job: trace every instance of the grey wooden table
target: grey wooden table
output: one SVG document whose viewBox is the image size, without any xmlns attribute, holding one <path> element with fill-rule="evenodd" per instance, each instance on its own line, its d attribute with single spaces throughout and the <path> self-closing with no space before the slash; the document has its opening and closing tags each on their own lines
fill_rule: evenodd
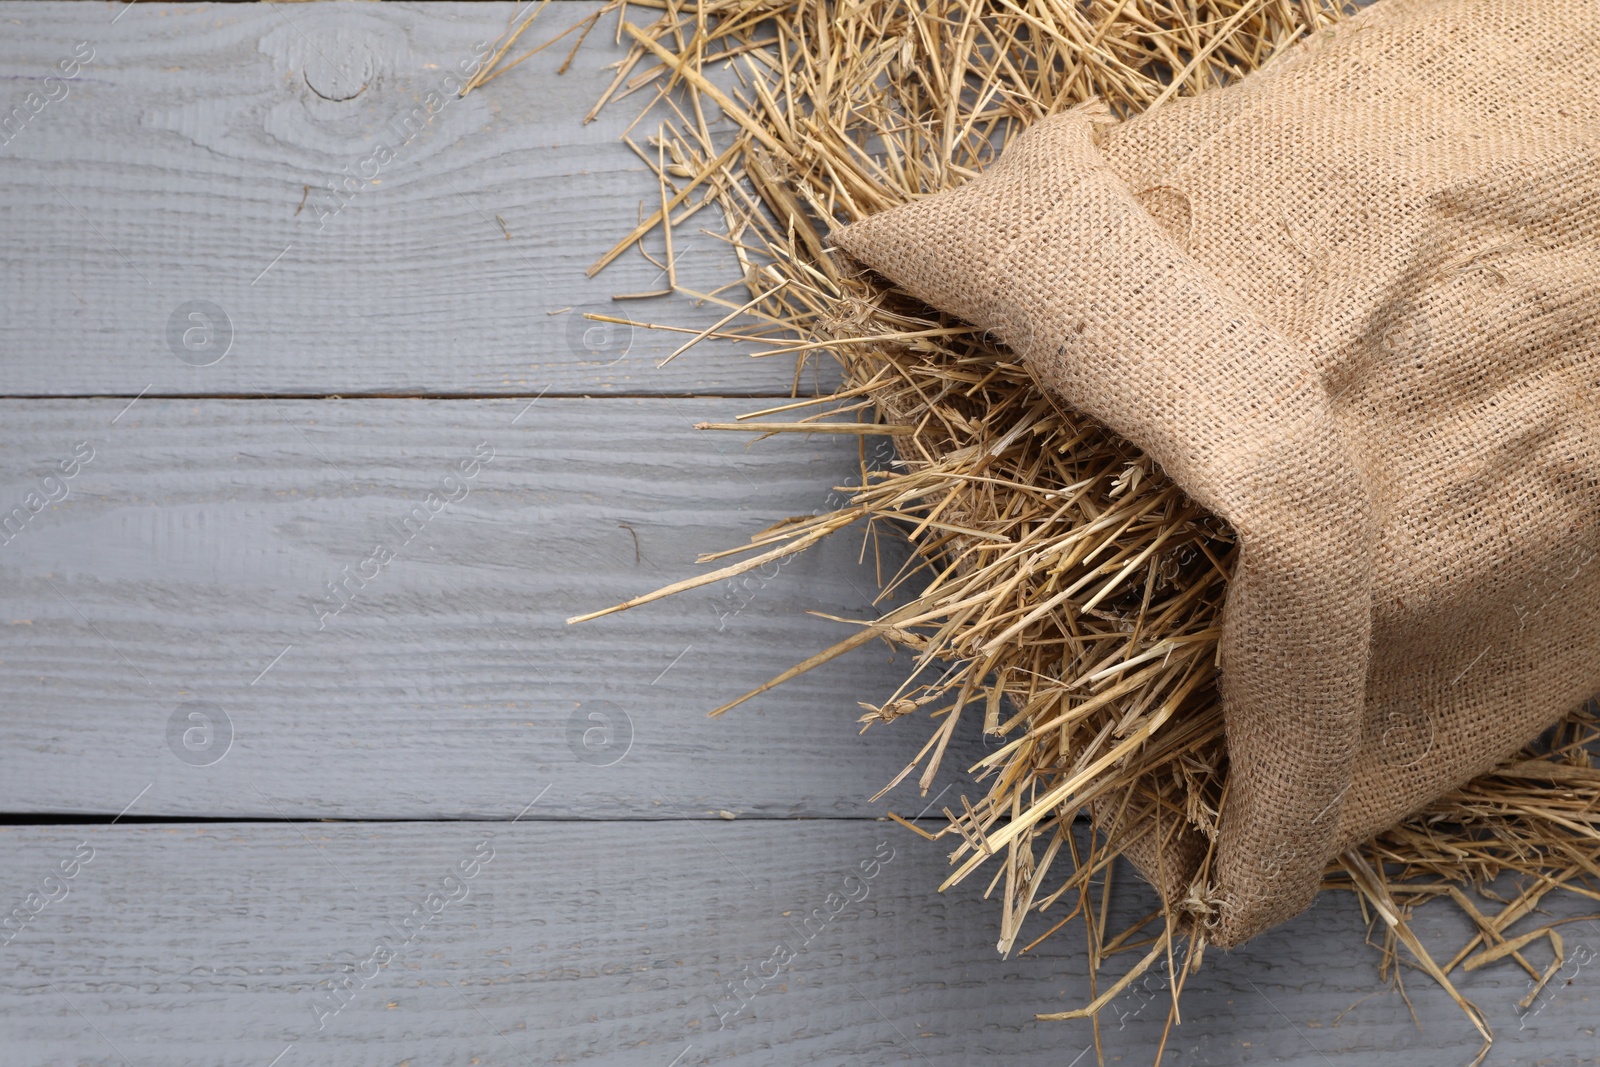
<svg viewBox="0 0 1600 1067">
<path fill-rule="evenodd" d="M 557 48 L 461 100 L 438 93 L 452 70 L 500 33 L 513 9 L 503 4 L 110 5 L 30 2 L 0 6 L 0 494 L 0 906 L 0 1065 L 704 1064 L 1093 1064 L 1090 1026 L 1031 1018 L 1087 999 L 1080 934 L 1005 961 L 994 952 L 998 916 L 977 878 L 940 896 L 946 850 L 883 820 L 929 803 L 908 788 L 868 802 L 921 741 L 915 724 L 855 732 L 856 702 L 888 693 L 905 661 L 869 648 L 712 722 L 703 715 L 839 633 L 810 612 L 865 614 L 878 578 L 842 540 L 738 587 L 721 586 L 575 628 L 563 619 L 699 572 L 695 553 L 732 544 L 780 517 L 821 510 L 856 468 L 855 443 L 831 437 L 755 444 L 693 430 L 788 394 L 794 370 L 713 343 L 658 369 L 681 335 L 602 327 L 580 316 L 661 281 L 636 255 L 591 281 L 582 272 L 657 195 L 653 177 L 618 140 L 632 108 L 581 123 L 621 50 L 597 30 L 564 76 Z M 1208 965 L 1189 985 L 1165 1063 L 1465 1064 L 1478 1045 L 1469 1024 L 1425 977 L 1407 983 L 1416 1018 L 1379 978 L 1354 900 L 1328 895 L 1307 915 Z M 1521 1016 L 1522 972 L 1500 967 L 1461 977 L 1501 1037 L 1489 1063 L 1594 1063 L 1595 973 L 1582 970 Z M 1107 1061 L 1148 1063 L 1160 1041 L 1167 1004 L 1156 980 L 1130 989 L 1101 1015 Z M 680 235 L 680 275 L 702 290 L 727 280 L 724 244 Z M 674 297 L 629 306 L 643 320 L 704 327 L 723 312 Z M 592 13 L 593 4 L 563 1 L 539 16 L 546 36 Z M 1418 920 L 1441 950 L 1464 929 L 1443 909 Z M 1142 914 L 1149 892 L 1125 878 L 1116 909 Z M 1568 946 L 1600 944 L 1595 928 L 1573 926 Z"/>
</svg>

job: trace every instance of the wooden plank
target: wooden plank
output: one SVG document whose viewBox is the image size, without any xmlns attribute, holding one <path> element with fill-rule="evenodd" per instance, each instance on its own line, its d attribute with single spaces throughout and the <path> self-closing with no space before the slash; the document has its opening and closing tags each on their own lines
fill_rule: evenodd
<svg viewBox="0 0 1600 1067">
<path fill-rule="evenodd" d="M 993 950 L 997 918 L 976 883 L 937 895 L 945 851 L 889 824 L 866 821 L 541 824 L 263 824 L 13 827 L 0 831 L 8 909 L 36 890 L 44 902 L 16 924 L 0 974 L 0 1044 L 14 1063 L 207 1065 L 418 1063 L 654 1065 L 789 1063 L 1094 1064 L 1087 1022 L 1036 1023 L 1031 1016 L 1086 1000 L 1081 928 L 1075 924 L 1032 954 L 1002 961 Z M 1473 1029 L 1435 985 L 1415 978 L 1406 983 L 1421 1032 L 1398 994 L 1383 987 L 1353 899 L 1328 894 L 1311 912 L 1232 953 L 1213 952 L 1184 990 L 1184 1024 L 1174 1029 L 1164 1063 L 1465 1064 L 1477 1049 Z M 1490 1063 L 1582 1063 L 1594 1051 L 1595 975 L 1581 970 L 1519 1028 L 1514 1002 L 1525 994 L 1526 976 L 1508 965 L 1462 975 L 1462 990 L 1483 1007 L 1502 1041 Z M 1152 1063 L 1169 1005 L 1159 978 L 1128 989 L 1101 1016 L 1107 1062 Z M 1436 944 L 1463 933 L 1446 908 L 1423 910 L 1418 926 Z M 1150 894 L 1129 880 L 1118 894 L 1113 923 L 1142 912 Z M 1567 944 L 1598 943 L 1594 929 L 1573 925 Z M 76 874 L 45 882 L 65 862 Z"/>
<path fill-rule="evenodd" d="M 735 546 L 776 520 L 832 508 L 844 495 L 829 488 L 860 477 L 857 441 L 833 435 L 750 442 L 747 435 L 694 431 L 695 421 L 731 419 L 748 400 L 187 401 L 39 400 L 1 402 L 0 588 L 6 589 L 0 630 L 0 812 L 119 812 L 147 786 L 134 815 L 396 818 L 497 817 L 535 780 L 557 782 L 541 813 L 562 817 L 882 814 L 886 805 L 865 802 L 920 747 L 927 724 L 907 721 L 857 734 L 858 700 L 884 699 L 908 667 L 880 644 L 784 686 L 716 721 L 704 714 L 850 632 L 807 611 L 869 619 L 879 580 L 874 562 L 858 563 L 861 537 L 842 537 L 763 573 L 571 628 L 563 620 L 712 568 L 693 562 L 699 552 Z M 206 714 L 230 725 L 231 749 L 206 739 Z M 889 536 L 880 540 L 886 574 L 898 567 L 904 550 Z M 971 736 L 948 763 L 955 769 L 980 750 Z M 487 456 L 468 479 L 457 466 Z"/>
<path fill-rule="evenodd" d="M 660 289 L 662 273 L 632 252 L 594 280 L 583 271 L 660 201 L 656 178 L 618 138 L 649 98 L 639 95 L 582 124 L 624 49 L 598 28 L 559 77 L 566 41 L 462 99 L 445 92 L 457 67 L 495 39 L 516 8 L 509 3 L 92 6 L 33 2 L 6 5 L 0 54 L 0 226 L 0 387 L 6 395 L 289 395 L 780 394 L 792 388 L 794 360 L 753 361 L 729 342 L 714 341 L 660 370 L 656 366 L 685 336 L 588 322 L 585 310 L 703 329 L 725 312 L 681 297 L 612 303 L 612 294 Z M 692 218 L 675 236 L 680 283 L 704 292 L 739 275 L 722 233 L 714 208 Z M 544 41 L 594 13 L 598 3 L 551 5 L 524 40 Z M 647 121 L 632 136 L 641 146 L 653 128 Z"/>
</svg>

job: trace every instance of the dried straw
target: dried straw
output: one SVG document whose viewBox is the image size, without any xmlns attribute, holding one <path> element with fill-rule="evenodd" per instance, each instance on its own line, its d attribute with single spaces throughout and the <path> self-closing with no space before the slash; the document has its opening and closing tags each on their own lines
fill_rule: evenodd
<svg viewBox="0 0 1600 1067">
<path fill-rule="evenodd" d="M 793 357 L 796 388 L 818 356 L 837 360 L 844 384 L 835 393 L 758 411 L 730 429 L 891 435 L 900 458 L 886 470 L 868 468 L 846 507 L 773 526 L 739 549 L 703 557 L 743 559 L 583 619 L 738 575 L 860 522 L 909 534 L 914 562 L 885 584 L 884 597 L 906 601 L 717 713 L 879 637 L 917 652 L 916 667 L 890 700 L 863 707 L 866 726 L 924 712 L 935 724 L 930 738 L 886 791 L 913 773 L 925 793 L 963 720 L 1001 741 L 978 766 L 989 792 L 947 814 L 955 884 L 988 863 L 1001 907 L 998 949 L 1012 952 L 1031 912 L 1054 929 L 1080 918 L 1088 934 L 1091 1004 L 1040 1018 L 1090 1016 L 1163 956 L 1173 980 L 1172 1022 L 1183 978 L 1199 963 L 1214 899 L 1206 865 L 1180 899 L 1119 934 L 1105 930 L 1113 859 L 1140 846 L 1133 825 L 1194 826 L 1213 840 L 1227 796 L 1227 755 L 1215 689 L 1218 619 L 1234 550 L 1231 531 L 1195 506 L 1133 446 L 1051 401 L 1008 351 L 849 265 L 825 246 L 829 228 L 960 183 L 988 165 L 1012 136 L 1040 118 L 1096 96 L 1125 116 L 1234 79 L 1342 16 L 1331 0 L 835 0 L 614 0 L 620 39 L 633 44 L 596 109 L 638 92 L 673 113 L 645 149 L 627 139 L 660 182 L 660 207 L 591 267 L 592 275 L 659 229 L 672 289 L 730 311 L 672 354 L 712 336 L 746 343 L 756 357 Z M 1513 936 L 1509 928 L 1555 885 L 1596 897 L 1600 777 L 1587 756 L 1594 720 L 1574 715 L 1547 748 L 1468 786 L 1334 864 L 1327 884 L 1355 890 L 1385 926 L 1385 961 L 1401 942 L 1490 1038 L 1481 1014 L 1450 987 L 1449 971 L 1509 958 L 1544 982 L 1560 967 L 1560 936 L 1548 927 Z M 672 268 L 672 233 L 708 205 L 719 207 L 741 273 L 712 294 L 681 287 Z M 1406 924 L 1410 907 L 1446 895 L 1471 914 L 1480 933 L 1445 966 L 1434 962 Z M 1507 870 L 1531 876 L 1531 888 L 1486 917 L 1458 887 L 1483 885 Z M 1120 981 L 1099 992 L 1095 976 L 1105 959 L 1128 950 L 1143 957 Z M 1536 969 L 1521 951 L 1542 936 L 1556 949 L 1556 963 Z M 1084 848 L 1070 830 L 1080 812 L 1093 815 L 1098 831 Z"/>
</svg>

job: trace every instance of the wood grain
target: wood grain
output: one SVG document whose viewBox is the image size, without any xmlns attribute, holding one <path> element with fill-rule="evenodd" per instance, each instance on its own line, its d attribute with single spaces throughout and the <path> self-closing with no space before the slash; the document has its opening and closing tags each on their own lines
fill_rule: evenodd
<svg viewBox="0 0 1600 1067">
<path fill-rule="evenodd" d="M 868 822 L 538 823 L 454 825 L 223 825 L 12 828 L 0 832 L 7 893 L 19 900 L 85 843 L 93 855 L 11 939 L 0 978 L 0 1043 L 7 1064 L 120 1064 L 215 1065 L 440 1063 L 633 1065 L 770 1064 L 1094 1064 L 1087 1023 L 1036 1023 L 1031 1015 L 1085 1000 L 1081 931 L 1075 924 L 1035 954 L 1001 961 L 993 951 L 993 911 L 976 884 L 935 895 L 944 851 L 891 824 Z M 1312 911 L 1230 954 L 1213 953 L 1187 987 L 1164 1064 L 1463 1065 L 1477 1049 L 1473 1029 L 1431 982 L 1407 981 L 1420 1032 L 1399 995 L 1380 984 L 1353 899 L 1327 894 Z M 1484 1008 L 1502 1042 L 1488 1063 L 1592 1063 L 1595 975 L 1583 970 L 1520 1029 L 1512 1006 L 1527 986 L 1521 971 L 1509 966 L 1462 975 L 1462 990 Z M 1146 992 L 1126 991 L 1101 1016 L 1106 1063 L 1152 1063 L 1170 1003 L 1154 978 Z M 1443 908 L 1419 916 L 1423 938 L 1440 944 L 1462 933 Z M 1129 883 L 1118 910 L 1132 916 L 1149 905 L 1148 891 Z M 1573 925 L 1567 944 L 1597 941 L 1593 929 Z M 747 1004 L 728 989 L 743 981 Z"/>
<path fill-rule="evenodd" d="M 148 784 L 135 815 L 382 818 L 499 817 L 520 807 L 530 781 L 559 782 L 544 812 L 566 817 L 877 814 L 886 807 L 865 802 L 919 748 L 927 726 L 907 720 L 857 734 L 858 701 L 885 698 L 908 668 L 880 644 L 786 685 L 716 721 L 704 714 L 850 632 L 807 611 L 870 619 L 879 574 L 859 535 L 845 535 L 763 573 L 574 627 L 563 620 L 708 570 L 696 554 L 738 544 L 774 521 L 835 506 L 842 494 L 829 489 L 860 478 L 857 441 L 836 436 L 768 439 L 693 430 L 695 421 L 730 419 L 749 402 L 730 400 L 545 400 L 178 401 L 64 400 L 0 402 L 1 521 L 35 492 L 69 494 L 1 534 L 0 811 L 117 813 Z M 166 731 L 192 701 L 219 707 L 232 725 L 232 749 L 211 765 L 184 763 Z M 888 533 L 878 541 L 886 577 L 905 556 Z M 94 453 L 69 479 L 58 468 L 84 446 Z M 468 480 L 456 465 L 485 450 L 493 456 Z M 971 735 L 948 763 L 955 770 L 978 750 Z M 461 497 L 428 515 L 429 492 Z M 217 754 L 195 733 L 200 762 Z M 380 544 L 395 558 L 375 563 Z"/>
<path fill-rule="evenodd" d="M 793 359 L 752 360 L 729 342 L 712 341 L 659 370 L 655 367 L 685 336 L 587 322 L 585 310 L 701 330 L 725 313 L 681 297 L 612 303 L 611 294 L 658 290 L 662 273 L 631 251 L 595 280 L 583 271 L 660 201 L 656 178 L 619 138 L 648 98 L 636 95 L 583 124 L 623 51 L 606 28 L 591 33 L 566 74 L 556 75 L 572 37 L 461 99 L 442 91 L 457 68 L 498 35 L 515 9 L 510 3 L 87 6 L 74 3 L 8 4 L 0 54 L 0 115 L 22 108 L 0 147 L 0 390 L 6 395 L 384 395 L 785 394 L 795 383 Z M 703 293 L 739 275 L 721 226 L 714 208 L 691 218 L 675 236 L 680 283 Z M 525 41 L 544 41 L 592 14 L 598 3 L 558 3 L 542 11 Z M 655 127 L 647 120 L 631 136 L 641 147 Z"/>
</svg>

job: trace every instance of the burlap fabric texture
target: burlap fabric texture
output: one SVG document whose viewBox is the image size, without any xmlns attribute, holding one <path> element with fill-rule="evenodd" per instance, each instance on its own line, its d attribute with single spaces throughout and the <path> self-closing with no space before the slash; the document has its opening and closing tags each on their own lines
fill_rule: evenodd
<svg viewBox="0 0 1600 1067">
<path fill-rule="evenodd" d="M 1382 0 L 1229 87 L 1170 101 L 1124 123 L 1089 105 L 1039 121 L 976 179 L 835 231 L 834 244 L 927 303 L 995 333 L 1058 399 L 1138 444 L 1196 501 L 1232 525 L 1242 544 L 1224 609 L 1220 680 L 1231 790 L 1216 844 L 1211 942 L 1233 946 L 1309 906 L 1327 861 L 1501 761 L 1600 688 L 1600 2 L 1569 0 Z M 1185 895 L 1206 841 L 1187 826 L 1154 851 L 1130 851 L 1143 873 L 1172 899 Z"/>
</svg>

